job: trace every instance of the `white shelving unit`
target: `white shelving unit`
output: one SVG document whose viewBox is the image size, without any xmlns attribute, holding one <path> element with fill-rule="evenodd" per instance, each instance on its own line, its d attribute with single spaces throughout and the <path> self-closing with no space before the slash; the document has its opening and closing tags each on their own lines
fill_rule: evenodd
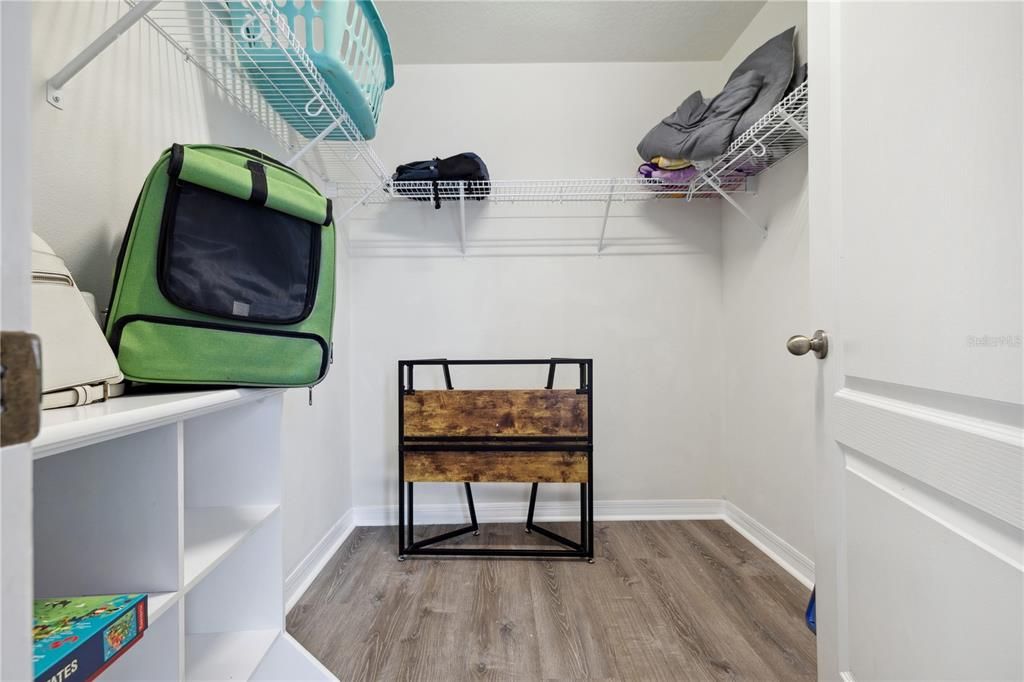
<svg viewBox="0 0 1024 682">
<path fill-rule="evenodd" d="M 597 253 L 602 251 L 612 203 L 678 199 L 689 201 L 696 199 L 724 199 L 760 230 L 767 227 L 751 217 L 732 195 L 755 192 L 758 175 L 808 143 L 808 84 L 804 82 L 732 143 L 724 154 L 711 162 L 697 164 L 698 173 L 685 182 L 671 183 L 658 179 L 630 178 L 606 178 L 531 180 L 495 180 L 483 182 L 432 181 L 340 182 L 335 184 L 335 196 L 352 209 L 358 206 L 413 200 L 430 206 L 438 202 L 459 202 L 461 226 L 460 251 L 466 252 L 465 227 L 465 203 L 481 200 L 498 204 L 541 202 L 553 203 L 598 202 L 606 204 Z"/>
<path fill-rule="evenodd" d="M 338 198 L 363 205 L 412 200 L 431 203 L 437 198 L 442 202 L 484 200 L 493 203 L 542 202 L 621 202 L 673 199 L 719 198 L 734 193 L 745 193 L 755 190 L 755 177 L 808 143 L 808 84 L 803 83 L 733 142 L 724 154 L 711 162 L 698 165 L 698 173 L 690 180 L 680 183 L 634 177 L 536 180 L 494 180 L 485 182 L 431 181 L 390 181 L 383 185 L 376 183 L 336 183 L 335 194 Z"/>
<path fill-rule="evenodd" d="M 280 422 L 283 391 L 247 389 L 122 397 L 105 403 L 45 412 L 42 431 L 34 443 L 34 578 L 36 598 L 128 592 L 148 592 L 150 627 L 143 639 L 104 673 L 104 680 L 334 679 L 329 672 L 284 632 Z"/>
<path fill-rule="evenodd" d="M 263 124 L 291 154 L 286 163 L 302 162 L 310 173 L 316 174 L 339 207 L 334 216 L 339 224 L 359 206 L 411 199 L 427 202 L 458 201 L 460 206 L 460 252 L 467 253 L 465 202 L 484 194 L 489 203 L 544 202 L 603 202 L 605 207 L 597 253 L 602 253 L 611 203 L 667 199 L 722 198 L 759 229 L 767 227 L 751 217 L 732 195 L 756 191 L 756 175 L 806 144 L 808 136 L 808 83 L 801 84 L 752 127 L 743 133 L 718 160 L 698 166 L 699 173 L 685 182 L 673 184 L 634 177 L 538 180 L 497 180 L 481 183 L 449 182 L 397 182 L 362 135 L 312 63 L 273 0 L 125 0 L 132 8 L 47 82 L 47 101 L 61 109 L 67 105 L 66 85 L 84 67 L 132 25 L 143 19 L 213 82 L 239 108 Z M 254 41 L 276 49 L 272 60 L 264 52 L 258 62 L 252 57 Z M 290 108 L 286 119 L 267 102 L 266 95 Z M 264 84 L 262 93 L 256 82 Z"/>
</svg>

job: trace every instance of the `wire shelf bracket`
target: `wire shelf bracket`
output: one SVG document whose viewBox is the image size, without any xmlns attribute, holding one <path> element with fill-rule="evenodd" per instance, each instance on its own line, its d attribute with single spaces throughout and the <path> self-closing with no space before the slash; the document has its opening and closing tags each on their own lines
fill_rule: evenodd
<svg viewBox="0 0 1024 682">
<path fill-rule="evenodd" d="M 718 182 L 716 178 L 707 178 L 708 185 L 713 189 L 751 224 L 762 232 L 764 237 L 766 238 L 768 228 L 767 225 L 755 219 L 740 205 L 736 199 L 727 192 L 723 190 Z"/>
<path fill-rule="evenodd" d="M 459 234 L 461 255 L 466 256 L 466 227 L 465 204 L 465 188 L 463 184 L 460 184 L 459 191 L 460 232 Z"/>
<path fill-rule="evenodd" d="M 756 177 L 761 173 L 806 145 L 809 139 L 808 118 L 808 83 L 804 82 L 735 140 L 723 155 L 699 169 L 700 173 L 690 185 L 687 195 L 688 200 L 709 189 L 723 198 L 747 220 L 765 234 L 768 226 L 753 218 L 731 195 L 738 192 L 730 186 L 737 182 L 742 182 L 747 193 L 756 187 Z"/>
<path fill-rule="evenodd" d="M 286 164 L 290 166 L 295 164 L 308 152 L 321 142 L 332 132 L 340 126 L 341 122 L 339 119 L 335 119 L 332 123 L 325 128 L 314 138 L 308 141 L 302 148 L 289 158 Z"/>
<path fill-rule="evenodd" d="M 339 225 L 357 208 L 365 204 L 370 197 L 377 192 L 385 188 L 387 181 L 380 181 L 378 185 L 367 190 L 361 198 L 354 202 L 339 215 L 334 217 L 334 221 L 335 225 Z"/>
<path fill-rule="evenodd" d="M 610 187 L 607 200 L 606 199 L 602 222 L 602 226 L 597 249 L 597 254 L 600 255 L 604 249 L 605 239 L 612 201 L 615 195 L 615 183 L 613 182 Z"/>
<path fill-rule="evenodd" d="M 141 0 L 116 21 L 47 81 L 46 88 L 47 101 L 56 108 L 63 109 L 65 100 L 63 92 L 63 87 L 126 31 L 140 21 L 158 4 L 161 0 Z"/>
</svg>

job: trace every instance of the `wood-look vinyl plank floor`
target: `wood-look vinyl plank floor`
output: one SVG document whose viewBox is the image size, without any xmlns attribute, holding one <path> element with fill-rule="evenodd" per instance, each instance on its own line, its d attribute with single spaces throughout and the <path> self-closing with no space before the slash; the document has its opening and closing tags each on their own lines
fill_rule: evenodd
<svg viewBox="0 0 1024 682">
<path fill-rule="evenodd" d="M 811 680 L 815 678 L 815 641 L 802 620 L 809 591 L 723 521 L 639 521 L 595 523 L 595 564 L 572 560 L 411 558 L 401 563 L 396 560 L 397 528 L 357 527 L 287 617 L 287 630 L 341 680 L 716 680 Z M 447 543 L 451 546 L 549 546 L 547 538 L 523 532 L 522 524 L 483 524 L 480 536 L 465 535 Z M 579 533 L 576 523 L 543 524 L 570 539 Z M 450 526 L 417 527 L 417 538 L 451 530 Z"/>
</svg>

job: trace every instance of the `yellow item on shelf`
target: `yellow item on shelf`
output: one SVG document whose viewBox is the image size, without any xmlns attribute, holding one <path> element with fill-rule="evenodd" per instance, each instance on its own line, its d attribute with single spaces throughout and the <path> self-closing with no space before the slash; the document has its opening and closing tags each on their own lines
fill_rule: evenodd
<svg viewBox="0 0 1024 682">
<path fill-rule="evenodd" d="M 692 165 L 691 161 L 683 159 L 671 159 L 661 156 L 653 157 L 652 162 L 660 168 L 666 170 L 677 170 L 686 168 Z"/>
</svg>

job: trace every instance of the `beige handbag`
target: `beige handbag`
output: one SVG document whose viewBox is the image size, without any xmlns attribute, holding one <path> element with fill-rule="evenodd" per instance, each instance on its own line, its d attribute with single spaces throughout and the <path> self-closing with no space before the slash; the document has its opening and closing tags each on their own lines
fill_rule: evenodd
<svg viewBox="0 0 1024 682">
<path fill-rule="evenodd" d="M 42 239 L 33 233 L 32 270 L 32 315 L 33 331 L 40 337 L 42 350 L 43 409 L 82 405 L 102 400 L 123 393 L 122 375 L 115 358 L 97 321 L 62 260 Z"/>
</svg>

